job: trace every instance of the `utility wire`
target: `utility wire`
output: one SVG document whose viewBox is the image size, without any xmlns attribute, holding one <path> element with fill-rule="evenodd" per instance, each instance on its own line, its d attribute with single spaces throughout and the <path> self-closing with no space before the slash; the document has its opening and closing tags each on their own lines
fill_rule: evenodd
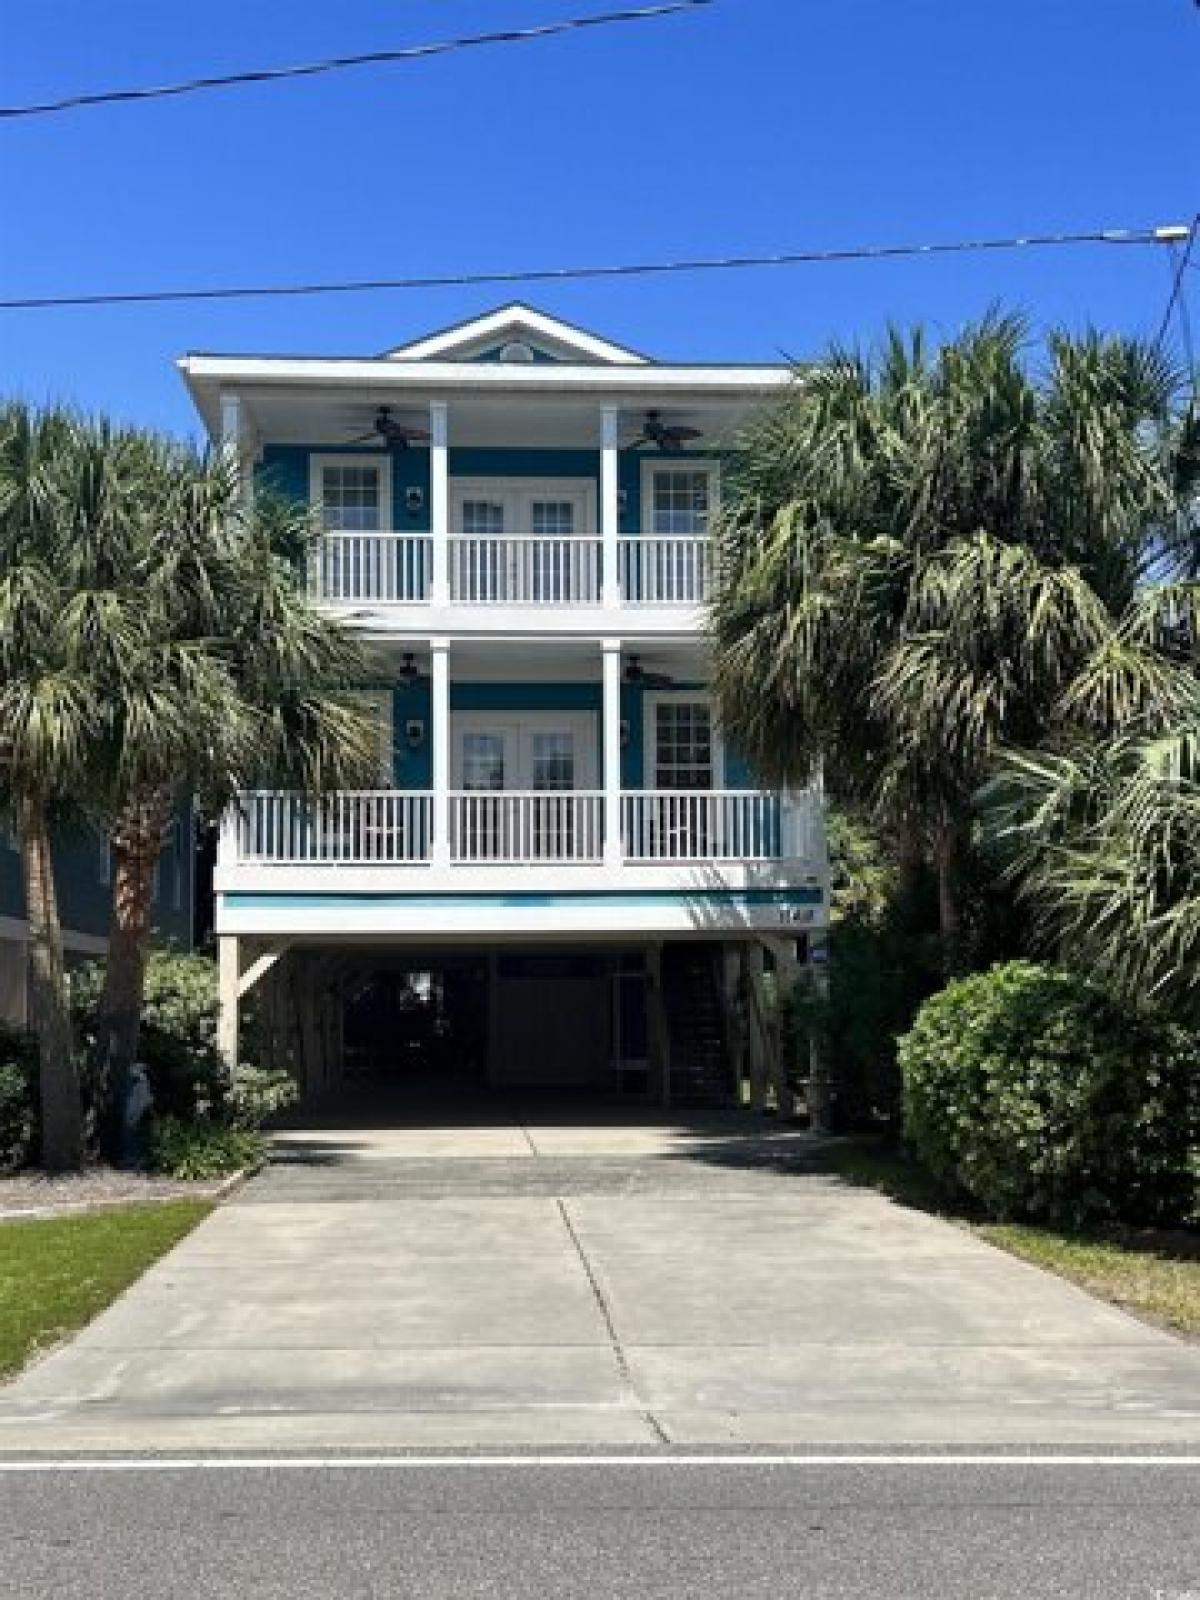
<svg viewBox="0 0 1200 1600">
<path fill-rule="evenodd" d="M 171 84 L 80 94 L 56 100 L 0 107 L 0 119 L 8 120 L 49 115 L 110 104 L 150 101 L 242 85 L 268 83 L 321 75 L 358 67 L 406 62 L 482 46 L 524 43 L 580 30 L 659 19 L 713 5 L 718 0 L 670 0 L 666 3 L 560 20 L 542 25 L 477 34 L 393 49 L 332 58 L 298 65 L 195 78 Z"/>
<path fill-rule="evenodd" d="M 1186 232 L 1179 224 L 1163 227 L 1108 229 L 967 240 L 878 245 L 746 255 L 496 271 L 449 273 L 420 276 L 280 284 L 265 284 L 0 298 L 0 310 L 20 310 L 335 295 L 480 286 L 516 286 L 538 283 L 625 278 L 817 264 L 1086 245 L 1153 245 L 1182 240 Z"/>
<path fill-rule="evenodd" d="M 1200 228 L 1200 211 L 1193 219 L 1181 251 L 1176 252 L 1174 242 L 1171 247 L 1175 260 L 1170 292 L 1159 327 L 1155 343 L 1161 345 L 1166 336 L 1175 308 L 1179 303 L 1185 335 L 1190 343 L 1186 312 L 1181 299 L 1184 274 L 1188 267 Z"/>
</svg>

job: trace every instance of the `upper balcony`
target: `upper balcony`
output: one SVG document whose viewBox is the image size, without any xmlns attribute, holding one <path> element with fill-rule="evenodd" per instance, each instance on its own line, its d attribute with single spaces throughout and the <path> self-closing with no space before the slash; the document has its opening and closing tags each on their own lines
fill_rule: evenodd
<svg viewBox="0 0 1200 1600">
<path fill-rule="evenodd" d="M 721 480 L 745 423 L 795 377 L 787 365 L 670 365 L 521 306 L 514 306 L 368 359 L 190 355 L 180 367 L 212 435 L 239 458 L 256 483 L 313 507 L 325 525 L 307 576 L 313 598 L 352 617 L 361 632 L 386 638 L 626 634 L 682 640 L 699 632 L 712 581 L 707 539 L 719 504 Z"/>
</svg>

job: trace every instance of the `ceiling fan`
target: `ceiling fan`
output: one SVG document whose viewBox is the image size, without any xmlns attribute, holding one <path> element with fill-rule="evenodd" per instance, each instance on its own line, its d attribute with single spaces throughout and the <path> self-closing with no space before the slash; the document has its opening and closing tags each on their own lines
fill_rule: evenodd
<svg viewBox="0 0 1200 1600">
<path fill-rule="evenodd" d="M 392 407 L 380 404 L 375 412 L 371 430 L 346 442 L 354 443 L 379 442 L 393 448 L 404 449 L 415 443 L 422 443 L 429 440 L 430 436 L 428 429 L 399 422 L 392 415 Z"/>
<path fill-rule="evenodd" d="M 651 690 L 674 688 L 675 680 L 668 674 L 646 670 L 642 664 L 640 654 L 630 653 L 623 673 L 626 684 L 638 685 Z"/>
<path fill-rule="evenodd" d="M 652 444 L 664 451 L 677 449 L 684 443 L 702 437 L 702 430 L 687 425 L 667 423 L 658 409 L 648 409 L 645 414 L 642 433 L 625 448 L 633 449 L 645 444 Z"/>
</svg>

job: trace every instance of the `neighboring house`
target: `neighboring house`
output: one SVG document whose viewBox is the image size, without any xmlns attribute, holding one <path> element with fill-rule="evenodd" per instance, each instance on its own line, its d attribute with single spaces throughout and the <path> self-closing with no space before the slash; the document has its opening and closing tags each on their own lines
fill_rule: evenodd
<svg viewBox="0 0 1200 1600">
<path fill-rule="evenodd" d="M 56 885 L 68 965 L 105 954 L 111 899 L 111 877 L 108 844 L 98 833 L 81 830 L 57 835 L 53 851 Z M 29 1020 L 28 938 L 22 865 L 13 833 L 0 827 L 0 1020 L 24 1026 Z M 156 872 L 154 926 L 157 938 L 183 949 L 191 946 L 194 885 L 190 815 L 184 813 L 175 823 Z"/>
<path fill-rule="evenodd" d="M 256 488 L 311 502 L 324 524 L 306 576 L 312 594 L 375 645 L 379 667 L 379 787 L 310 804 L 288 793 L 251 794 L 223 829 L 215 880 L 227 1051 L 235 1049 L 237 1001 L 259 983 L 259 1017 L 310 1088 L 340 1075 L 352 1033 L 396 1054 L 422 1008 L 437 1014 L 428 1036 L 452 1039 L 446 1067 L 471 1063 L 494 1084 L 610 1085 L 634 1093 L 722 1096 L 730 1086 L 720 1042 L 741 954 L 769 948 L 786 964 L 827 918 L 827 877 L 821 808 L 815 795 L 764 793 L 721 732 L 710 696 L 703 610 L 709 579 L 709 527 L 720 496 L 722 463 L 741 423 L 790 380 L 786 366 L 667 365 L 517 304 L 372 358 L 188 355 L 179 366 L 212 438 L 237 451 Z"/>
</svg>

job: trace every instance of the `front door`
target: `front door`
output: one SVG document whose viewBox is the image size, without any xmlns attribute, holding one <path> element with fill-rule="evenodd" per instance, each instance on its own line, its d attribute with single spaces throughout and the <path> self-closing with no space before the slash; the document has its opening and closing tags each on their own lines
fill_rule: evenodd
<svg viewBox="0 0 1200 1600">
<path fill-rule="evenodd" d="M 590 490 L 587 484 L 554 481 L 540 484 L 459 480 L 452 487 L 452 533 L 450 572 L 452 598 L 463 603 L 504 604 L 574 603 L 597 600 L 598 569 L 589 544 L 575 544 L 580 535 L 594 531 L 589 525 Z"/>
<path fill-rule="evenodd" d="M 574 859 L 591 848 L 590 825 L 582 820 L 573 792 L 595 786 L 596 722 L 590 713 L 531 712 L 455 714 L 452 718 L 453 784 L 462 794 L 456 831 L 458 854 L 465 859 L 505 861 Z"/>
</svg>

